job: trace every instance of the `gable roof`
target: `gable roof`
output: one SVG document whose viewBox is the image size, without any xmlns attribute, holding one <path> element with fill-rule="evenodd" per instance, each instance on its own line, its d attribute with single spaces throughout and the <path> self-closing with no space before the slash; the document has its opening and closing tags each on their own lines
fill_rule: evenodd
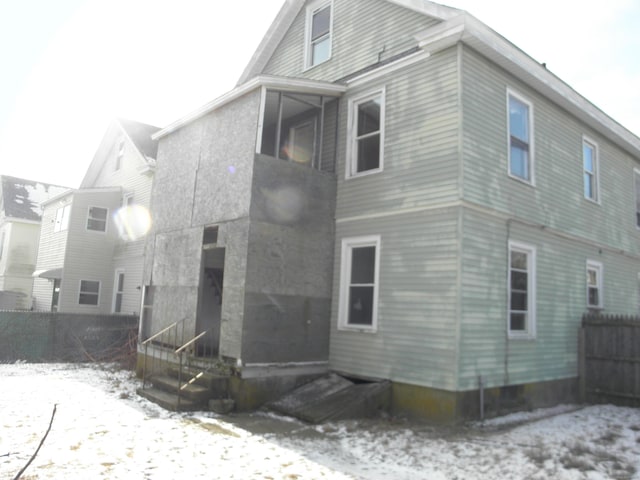
<svg viewBox="0 0 640 480">
<path fill-rule="evenodd" d="M 119 130 L 130 139 L 133 144 L 140 154 L 144 163 L 150 167 L 154 167 L 157 154 L 157 150 L 158 142 L 152 138 L 153 134 L 160 130 L 161 128 L 131 120 L 120 118 L 116 118 L 107 130 L 101 142 L 101 146 L 108 142 L 115 142 L 117 137 L 114 136 L 114 130 Z M 100 146 L 94 156 L 80 185 L 80 188 L 90 187 L 98 176 L 107 158 L 101 151 Z"/>
<path fill-rule="evenodd" d="M 241 85 L 256 75 L 260 74 L 305 4 L 307 0 L 286 0 L 283 6 L 272 23 L 239 79 L 237 85 Z M 391 3 L 407 8 L 427 16 L 441 20 L 447 20 L 463 13 L 463 11 L 426 0 L 385 0 Z"/>
<path fill-rule="evenodd" d="M 152 135 L 157 132 L 161 128 L 131 120 L 120 118 L 118 118 L 117 121 L 134 144 L 143 156 L 148 159 L 155 160 L 157 155 L 158 143 L 152 139 Z"/>
<path fill-rule="evenodd" d="M 71 190 L 67 187 L 50 184 L 3 175 L 0 175 L 0 217 L 10 218 L 38 222 L 41 220 L 42 212 L 42 203 L 65 192 Z"/>
</svg>

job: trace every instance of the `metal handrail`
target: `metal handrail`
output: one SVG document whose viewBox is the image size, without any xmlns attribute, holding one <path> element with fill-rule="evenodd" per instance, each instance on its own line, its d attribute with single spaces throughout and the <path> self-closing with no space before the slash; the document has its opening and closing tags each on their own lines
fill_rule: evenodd
<svg viewBox="0 0 640 480">
<path fill-rule="evenodd" d="M 174 345 L 177 343 L 178 329 L 179 324 L 182 324 L 183 328 L 181 341 L 185 340 L 184 339 L 184 324 L 186 320 L 186 317 L 168 326 L 163 329 L 142 342 L 143 343 L 140 344 L 144 346 L 144 351 L 143 368 L 142 377 L 143 383 L 142 388 L 146 389 L 147 369 L 148 346 L 151 342 L 164 335 L 172 330 L 175 330 L 174 339 Z M 155 355 L 153 365 L 155 367 Z"/>
<path fill-rule="evenodd" d="M 197 341 L 205 335 L 206 335 L 207 331 L 205 330 L 195 337 L 190 340 L 174 351 L 174 354 L 178 355 L 179 359 L 178 381 L 177 388 L 177 401 L 178 411 L 180 408 L 181 400 L 182 396 L 182 392 L 188 385 L 192 383 L 191 380 L 187 382 L 183 385 L 182 381 L 183 365 L 183 354 L 186 349 Z"/>
<path fill-rule="evenodd" d="M 142 342 L 142 345 L 145 345 L 150 342 L 154 340 L 171 329 L 175 327 L 177 327 L 178 323 L 182 322 L 186 319 L 182 319 L 181 321 L 177 322 L 175 322 L 147 339 Z"/>
<path fill-rule="evenodd" d="M 174 353 L 176 354 L 180 354 L 181 353 L 188 347 L 204 336 L 207 332 L 208 331 L 203 331 L 198 335 L 190 340 L 186 343 L 177 349 L 176 349 Z"/>
</svg>

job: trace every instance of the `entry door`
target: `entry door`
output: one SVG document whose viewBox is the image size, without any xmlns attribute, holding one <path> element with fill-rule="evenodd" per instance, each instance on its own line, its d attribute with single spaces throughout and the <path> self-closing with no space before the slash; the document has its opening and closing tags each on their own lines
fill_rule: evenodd
<svg viewBox="0 0 640 480">
<path fill-rule="evenodd" d="M 290 144 L 290 159 L 296 162 L 311 165 L 313 161 L 315 137 L 315 119 L 312 119 L 291 127 L 290 130 L 289 140 Z"/>
<path fill-rule="evenodd" d="M 199 294 L 199 307 L 196 322 L 196 335 L 206 331 L 206 335 L 197 343 L 197 351 L 199 355 L 208 356 L 215 356 L 219 350 L 220 331 L 223 296 L 225 248 L 209 248 L 203 250 L 203 263 Z"/>
</svg>

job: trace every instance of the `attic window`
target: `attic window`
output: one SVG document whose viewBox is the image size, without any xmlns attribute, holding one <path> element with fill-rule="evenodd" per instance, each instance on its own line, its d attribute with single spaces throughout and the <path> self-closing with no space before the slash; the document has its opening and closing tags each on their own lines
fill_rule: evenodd
<svg viewBox="0 0 640 480">
<path fill-rule="evenodd" d="M 331 57 L 331 2 L 325 2 L 319 3 L 315 3 L 309 6 L 307 10 L 306 43 L 306 56 L 305 67 L 310 68 L 326 61 Z"/>
<path fill-rule="evenodd" d="M 124 140 L 121 140 L 118 145 L 118 148 L 115 163 L 115 170 L 118 171 L 122 166 L 122 159 L 124 155 L 124 150 L 125 144 Z"/>
</svg>

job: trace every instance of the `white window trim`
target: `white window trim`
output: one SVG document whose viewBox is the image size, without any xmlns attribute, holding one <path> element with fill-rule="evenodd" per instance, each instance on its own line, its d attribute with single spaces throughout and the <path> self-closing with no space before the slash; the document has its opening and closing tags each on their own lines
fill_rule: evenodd
<svg viewBox="0 0 640 480">
<path fill-rule="evenodd" d="M 91 205 L 87 207 L 85 227 L 85 231 L 100 234 L 106 234 L 108 230 L 109 218 L 109 212 L 110 212 L 109 208 L 95 205 Z M 105 231 L 96 230 L 88 228 L 89 226 L 90 212 L 91 208 L 98 208 L 106 210 L 105 225 Z"/>
<path fill-rule="evenodd" d="M 582 160 L 583 182 L 583 194 L 585 199 L 598 205 L 601 203 L 600 198 L 600 158 L 599 147 L 597 143 L 587 136 L 583 135 L 582 142 Z M 584 147 L 586 144 L 593 148 L 594 156 L 594 192 L 595 198 L 589 198 L 584 191 L 584 175 L 586 171 L 584 167 Z"/>
<path fill-rule="evenodd" d="M 535 137 L 534 126 L 534 110 L 533 103 L 526 97 L 507 87 L 506 96 L 506 110 L 507 132 L 507 172 L 509 177 L 528 185 L 535 187 L 535 160 L 534 141 Z M 510 121 L 510 109 L 509 102 L 510 97 L 514 98 L 528 106 L 529 116 L 529 172 L 530 176 L 529 181 L 511 173 L 511 144 Z"/>
<path fill-rule="evenodd" d="M 0 260 L 2 259 L 4 251 L 4 246 L 6 238 L 6 231 L 4 230 L 3 229 L 0 233 Z"/>
<path fill-rule="evenodd" d="M 54 219 L 54 233 L 68 230 L 70 217 L 71 204 L 61 206 L 56 209 L 56 213 Z"/>
<path fill-rule="evenodd" d="M 333 38 L 333 29 L 334 9 L 333 0 L 318 0 L 313 2 L 312 2 L 307 6 L 306 13 L 304 55 L 304 67 L 303 71 L 306 71 L 316 67 L 330 60 L 332 56 Z M 311 40 L 313 15 L 320 10 L 327 6 L 330 7 L 329 41 L 329 54 L 326 60 L 315 64 L 311 64 L 312 56 L 312 47 Z"/>
<path fill-rule="evenodd" d="M 372 236 L 351 237 L 342 239 L 341 246 L 341 260 L 338 327 L 339 330 L 373 333 L 377 332 L 378 308 L 379 284 L 380 258 L 381 240 L 380 235 L 370 235 Z M 354 247 L 364 247 L 366 246 L 375 246 L 376 250 L 374 280 L 372 323 L 370 326 L 364 325 L 350 325 L 348 322 L 348 303 L 352 257 L 351 252 Z"/>
<path fill-rule="evenodd" d="M 116 297 L 118 293 L 118 289 L 119 277 L 121 274 L 125 275 L 125 283 L 126 281 L 126 273 L 124 268 L 119 268 L 115 270 L 114 277 L 113 295 L 111 312 L 116 313 L 115 309 L 116 305 Z M 124 298 L 124 286 L 122 292 Z M 122 312 L 117 313 L 123 313 Z"/>
<path fill-rule="evenodd" d="M 531 340 L 535 339 L 537 334 L 536 315 L 536 304 L 537 300 L 536 289 L 536 247 L 531 245 L 514 241 L 509 241 L 509 249 L 507 261 L 507 330 L 509 339 L 514 339 Z M 529 274 L 528 290 L 527 294 L 528 312 L 528 320 L 526 330 L 522 332 L 518 331 L 512 331 L 510 327 L 511 323 L 511 255 L 512 251 L 519 251 L 527 254 L 527 270 Z"/>
<path fill-rule="evenodd" d="M 129 206 L 129 199 L 134 199 L 134 193 L 132 192 L 128 192 L 123 194 L 122 203 L 122 207 L 126 207 Z"/>
<path fill-rule="evenodd" d="M 386 105 L 386 86 L 353 98 L 348 100 L 348 115 L 346 163 L 345 175 L 345 179 L 361 177 L 382 172 L 384 168 L 385 127 Z M 356 151 L 357 153 L 357 109 L 360 104 L 378 97 L 379 97 L 381 102 L 380 121 L 380 149 L 379 168 L 368 170 L 361 172 L 356 172 L 357 164 Z"/>
<path fill-rule="evenodd" d="M 633 207 L 634 215 L 634 223 L 636 227 L 636 230 L 640 231 L 640 226 L 638 223 L 638 213 L 640 213 L 637 204 L 637 200 L 640 195 L 640 191 L 637 187 L 636 176 L 640 177 L 640 169 L 634 168 L 633 171 L 634 175 L 633 176 L 633 180 L 634 202 L 634 209 Z"/>
<path fill-rule="evenodd" d="M 604 272 L 602 263 L 597 261 L 591 260 L 587 260 L 585 274 L 591 269 L 597 271 L 597 279 L 598 297 L 599 305 L 593 305 L 589 304 L 589 286 L 588 281 L 586 281 L 585 290 L 587 309 L 604 309 L 604 299 L 603 280 Z M 585 277 L 588 278 L 588 275 Z"/>
<path fill-rule="evenodd" d="M 99 307 L 102 288 L 101 282 L 97 280 L 80 279 L 78 283 L 78 293 L 77 304 L 87 307 Z M 97 282 L 98 284 L 97 302 L 95 305 L 91 304 L 86 304 L 80 303 L 80 297 L 83 292 L 81 289 L 83 281 L 88 282 Z M 93 292 L 84 292 L 87 294 L 93 295 Z"/>
</svg>

